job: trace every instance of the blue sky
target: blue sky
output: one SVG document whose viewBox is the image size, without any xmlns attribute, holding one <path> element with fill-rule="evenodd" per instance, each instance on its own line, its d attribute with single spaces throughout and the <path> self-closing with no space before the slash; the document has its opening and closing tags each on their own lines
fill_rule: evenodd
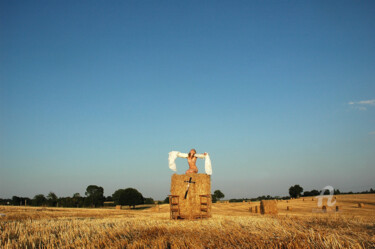
<svg viewBox="0 0 375 249">
<path fill-rule="evenodd" d="M 253 197 L 261 195 L 287 195 L 290 185 L 299 184 L 306 190 L 317 189 L 330 185 L 343 191 L 360 191 L 375 187 L 375 2 L 368 1 L 110 1 L 0 1 L 0 197 L 29 196 L 52 191 L 59 196 L 70 196 L 77 192 L 84 194 L 86 187 L 91 184 L 102 186 L 107 196 L 120 188 L 135 187 L 145 196 L 163 200 L 169 192 L 171 172 L 167 165 L 168 151 L 175 150 L 186 152 L 191 148 L 210 153 L 213 165 L 212 189 L 221 189 L 228 198 Z M 187 161 L 177 159 L 178 174 L 187 170 Z M 197 165 L 203 173 L 203 160 Z"/>
</svg>

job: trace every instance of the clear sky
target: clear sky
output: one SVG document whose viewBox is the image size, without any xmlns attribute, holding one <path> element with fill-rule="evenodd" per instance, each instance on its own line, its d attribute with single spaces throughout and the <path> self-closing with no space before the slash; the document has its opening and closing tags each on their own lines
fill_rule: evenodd
<svg viewBox="0 0 375 249">
<path fill-rule="evenodd" d="M 83 194 L 89 184 L 103 186 L 106 196 L 120 188 L 135 187 L 146 197 L 163 200 L 169 193 L 171 174 L 167 161 L 169 150 L 185 152 L 192 148 L 210 153 L 213 165 L 212 190 L 219 189 L 229 198 L 254 197 L 261 195 L 287 195 L 290 185 L 299 184 L 306 190 L 317 189 L 330 185 L 343 191 L 363 191 L 375 186 L 375 1 L 66 1 L 4 1 L 0 2 L 0 198 L 55 193 L 59 196 L 71 196 L 77 192 Z M 178 173 L 183 173 L 188 167 L 185 159 L 177 159 Z M 204 164 L 201 159 L 198 165 L 200 172 L 204 172 Z"/>
</svg>

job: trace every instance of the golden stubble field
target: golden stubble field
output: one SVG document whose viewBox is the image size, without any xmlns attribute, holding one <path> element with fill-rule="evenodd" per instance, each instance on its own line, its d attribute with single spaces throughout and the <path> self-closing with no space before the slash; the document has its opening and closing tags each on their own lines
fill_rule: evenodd
<svg viewBox="0 0 375 249">
<path fill-rule="evenodd" d="M 85 209 L 18 207 L 0 206 L 0 213 L 5 215 L 0 218 L 0 248 L 375 248 L 375 194 L 363 195 L 339 195 L 336 200 L 339 207 L 339 213 L 329 209 L 327 213 L 320 212 L 315 199 L 309 198 L 278 202 L 279 214 L 275 216 L 255 214 L 248 211 L 249 207 L 260 203 L 221 203 L 213 204 L 213 218 L 204 220 L 169 220 L 169 205 L 161 205 L 159 209 L 153 207 L 141 210 Z M 359 208 L 358 203 L 364 203 L 364 208 Z M 292 211 L 286 211 L 287 206 L 292 207 Z"/>
</svg>

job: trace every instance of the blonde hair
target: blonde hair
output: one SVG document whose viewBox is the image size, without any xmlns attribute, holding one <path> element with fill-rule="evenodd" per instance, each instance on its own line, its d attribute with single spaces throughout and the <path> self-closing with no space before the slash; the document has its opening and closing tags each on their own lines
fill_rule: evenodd
<svg viewBox="0 0 375 249">
<path fill-rule="evenodd" d="M 190 152 L 189 152 L 188 156 L 190 159 L 193 155 L 192 156 Z M 194 154 L 196 154 L 196 150 L 194 149 L 192 149 L 189 151 L 193 150 L 194 152 Z"/>
</svg>

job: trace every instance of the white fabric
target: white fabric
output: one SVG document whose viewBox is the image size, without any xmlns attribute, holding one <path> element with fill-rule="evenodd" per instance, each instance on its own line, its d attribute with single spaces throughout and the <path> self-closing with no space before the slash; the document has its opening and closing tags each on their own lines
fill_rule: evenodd
<svg viewBox="0 0 375 249">
<path fill-rule="evenodd" d="M 183 153 L 176 151 L 172 151 L 168 153 L 170 154 L 169 155 L 168 159 L 169 163 L 169 168 L 174 171 L 177 171 L 175 161 L 178 158 L 176 157 L 184 158 L 188 158 L 188 154 L 187 153 Z M 208 153 L 205 154 L 207 155 L 201 154 L 195 154 L 196 157 L 201 159 L 205 159 L 205 170 L 206 174 L 211 175 L 212 173 L 212 167 L 210 157 Z"/>
</svg>

